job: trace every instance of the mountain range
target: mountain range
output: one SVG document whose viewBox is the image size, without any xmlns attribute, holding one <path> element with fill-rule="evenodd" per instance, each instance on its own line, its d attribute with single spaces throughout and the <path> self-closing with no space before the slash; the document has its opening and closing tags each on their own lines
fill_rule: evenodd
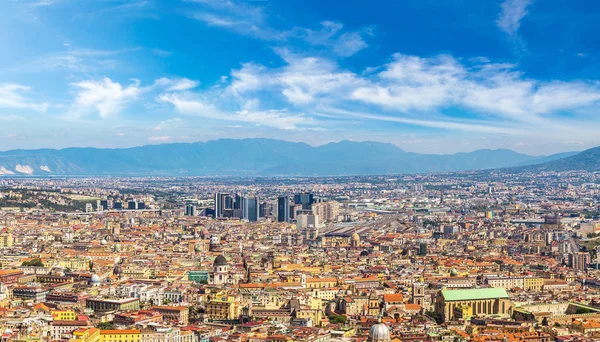
<svg viewBox="0 0 600 342">
<path fill-rule="evenodd" d="M 594 169 L 600 168 L 600 149 L 593 153 L 588 151 L 560 153 L 548 156 L 532 156 L 505 149 L 489 150 L 485 149 L 472 152 L 442 155 L 407 152 L 390 143 L 344 141 L 317 146 L 271 139 L 220 139 L 206 142 L 165 144 L 113 149 L 83 148 L 16 150 L 0 152 L 0 175 L 80 175 L 84 176 L 99 175 L 155 175 L 234 176 L 323 176 L 446 172 L 514 167 L 526 167 L 535 164 L 540 168 L 550 169 L 578 165 L 588 167 L 590 160 L 594 160 Z M 587 159 L 578 164 L 571 161 L 580 159 L 582 155 Z"/>
</svg>

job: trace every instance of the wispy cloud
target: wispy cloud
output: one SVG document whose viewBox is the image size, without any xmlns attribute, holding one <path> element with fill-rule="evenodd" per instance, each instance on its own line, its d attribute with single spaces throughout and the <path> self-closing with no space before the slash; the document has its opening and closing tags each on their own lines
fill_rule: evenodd
<svg viewBox="0 0 600 342">
<path fill-rule="evenodd" d="M 115 50 L 103 50 L 80 48 L 75 48 L 58 52 L 46 54 L 34 59 L 12 67 L 10 70 L 14 72 L 39 72 L 57 69 L 65 69 L 73 72 L 88 73 L 103 71 L 114 69 L 119 63 L 117 58 L 121 55 L 139 50 L 138 48 Z M 69 47 L 70 44 L 65 47 Z"/>
<path fill-rule="evenodd" d="M 172 104 L 179 113 L 187 115 L 196 116 L 225 121 L 232 121 L 243 122 L 285 130 L 295 130 L 299 129 L 304 125 L 309 125 L 313 123 L 314 119 L 306 117 L 302 114 L 293 114 L 284 109 L 278 110 L 251 110 L 247 109 L 233 110 L 226 110 L 219 107 L 218 104 L 212 103 L 198 95 L 188 94 L 165 93 L 159 96 L 159 101 Z"/>
<path fill-rule="evenodd" d="M 565 131 L 576 126 L 555 116 L 562 111 L 568 111 L 575 115 L 587 113 L 600 103 L 600 83 L 593 81 L 543 81 L 527 78 L 514 65 L 493 63 L 486 59 L 480 59 L 464 62 L 447 55 L 426 58 L 395 54 L 389 63 L 371 68 L 370 73 L 357 73 L 342 69 L 334 61 L 322 58 L 298 56 L 286 50 L 277 50 L 286 63 L 283 67 L 272 68 L 254 63 L 246 63 L 239 69 L 233 70 L 226 86 L 197 103 L 193 102 L 196 108 L 182 109 L 192 103 L 180 103 L 175 106 L 180 110 L 199 113 L 218 119 L 232 114 L 225 114 L 208 99 L 221 98 L 242 104 L 254 101 L 256 112 L 279 111 L 291 107 L 308 118 L 317 116 L 324 119 L 355 121 L 385 121 L 437 129 L 485 133 L 521 134 L 548 129 Z M 260 110 L 263 98 L 268 98 L 269 107 Z M 461 118 L 467 113 L 471 120 Z M 169 102 L 176 104 L 172 97 Z"/>
<path fill-rule="evenodd" d="M 157 79 L 154 84 L 157 86 L 161 86 L 166 87 L 168 91 L 179 91 L 192 89 L 198 86 L 200 82 L 192 80 L 185 78 L 171 79 L 163 77 L 164 78 Z"/>
<path fill-rule="evenodd" d="M 37 103 L 26 97 L 23 94 L 31 90 L 31 87 L 13 83 L 0 83 L 0 107 L 9 108 L 24 109 L 28 109 L 40 112 L 44 112 L 48 109 L 48 104 L 44 102 Z"/>
<path fill-rule="evenodd" d="M 119 114 L 129 103 L 136 100 L 149 93 L 155 93 L 158 91 L 166 91 L 175 93 L 192 89 L 198 86 L 200 82 L 184 78 L 168 78 L 164 77 L 156 80 L 150 85 L 146 86 L 142 86 L 140 81 L 135 79 L 128 85 L 124 85 L 107 77 L 97 79 L 89 79 L 71 83 L 75 91 L 75 97 L 70 112 L 70 118 L 77 118 L 96 111 L 102 119 L 107 119 L 112 118 Z"/>
<path fill-rule="evenodd" d="M 155 55 L 159 56 L 160 57 L 167 57 L 173 54 L 171 51 L 163 50 L 164 49 L 155 48 L 150 51 Z"/>
<path fill-rule="evenodd" d="M 172 126 L 177 125 L 181 123 L 183 121 L 179 118 L 174 118 L 170 119 L 162 121 L 151 130 L 157 131 L 161 131 L 167 128 L 174 127 Z"/>
<path fill-rule="evenodd" d="M 527 7 L 531 4 L 532 0 L 505 0 L 501 6 L 501 12 L 499 18 L 497 22 L 498 26 L 505 32 L 510 35 L 514 35 L 518 32 L 520 25 L 521 20 L 527 15 Z"/>
<path fill-rule="evenodd" d="M 173 137 L 169 136 L 152 136 L 148 138 L 149 143 L 150 142 L 165 142 L 173 139 Z"/>
<path fill-rule="evenodd" d="M 252 5 L 246 2 L 233 0 L 224 1 L 216 0 L 194 0 L 199 6 L 190 16 L 195 19 L 203 22 L 208 25 L 229 30 L 238 34 L 272 42 L 286 43 L 292 40 L 300 40 L 311 45 L 324 47 L 341 57 L 348 57 L 369 46 L 364 37 L 372 36 L 372 30 L 368 28 L 353 31 L 345 30 L 343 23 L 332 21 L 322 21 L 317 29 L 294 26 L 285 28 L 276 28 L 269 23 L 269 16 L 260 5 Z"/>
</svg>

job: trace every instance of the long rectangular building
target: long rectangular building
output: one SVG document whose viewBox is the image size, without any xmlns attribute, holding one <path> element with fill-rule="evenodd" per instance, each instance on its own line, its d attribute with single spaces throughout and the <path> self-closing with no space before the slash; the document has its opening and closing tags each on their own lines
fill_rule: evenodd
<svg viewBox="0 0 600 342">
<path fill-rule="evenodd" d="M 511 315 L 513 310 L 513 304 L 504 288 L 480 288 L 476 289 L 452 290 L 440 290 L 436 298 L 435 309 L 436 316 L 441 320 L 445 321 L 457 319 L 455 312 L 460 311 L 466 308 L 470 308 L 469 312 L 474 316 L 497 315 Z"/>
</svg>

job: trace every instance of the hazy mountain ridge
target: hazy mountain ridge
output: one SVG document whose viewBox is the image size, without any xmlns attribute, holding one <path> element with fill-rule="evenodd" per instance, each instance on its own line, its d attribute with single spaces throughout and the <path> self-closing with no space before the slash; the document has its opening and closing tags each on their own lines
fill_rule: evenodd
<svg viewBox="0 0 600 342">
<path fill-rule="evenodd" d="M 526 166 L 519 168 L 519 170 L 538 171 L 566 171 L 575 170 L 596 171 L 600 171 L 600 147 L 595 147 L 573 155 L 544 163 Z"/>
<path fill-rule="evenodd" d="M 0 175 L 194 175 L 255 176 L 299 175 L 316 176 L 419 173 L 430 172 L 444 172 L 512 167 L 555 159 L 554 155 L 545 157 L 527 155 L 504 149 L 494 150 L 479 150 L 472 152 L 447 155 L 421 154 L 405 151 L 390 143 L 341 141 L 315 147 L 307 144 L 268 139 L 222 139 L 207 142 L 166 144 L 114 149 L 79 148 L 26 150 L 16 150 L 0 152 Z"/>
</svg>

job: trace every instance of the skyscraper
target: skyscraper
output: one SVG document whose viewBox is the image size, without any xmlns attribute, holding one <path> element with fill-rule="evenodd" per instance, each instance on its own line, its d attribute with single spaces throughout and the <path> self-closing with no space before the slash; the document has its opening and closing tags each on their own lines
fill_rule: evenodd
<svg viewBox="0 0 600 342">
<path fill-rule="evenodd" d="M 185 216 L 196 216 L 196 207 L 194 205 L 190 204 L 187 204 L 185 210 Z"/>
<path fill-rule="evenodd" d="M 250 196 L 248 197 L 243 197 L 243 218 L 251 222 L 256 222 L 258 219 L 260 206 L 258 197 L 254 196 Z"/>
<path fill-rule="evenodd" d="M 228 193 L 216 193 L 214 202 L 215 201 L 214 205 L 215 215 L 214 213 L 215 218 L 224 217 L 223 213 L 225 209 L 232 209 L 232 200 Z"/>
<path fill-rule="evenodd" d="M 289 222 L 290 220 L 290 208 L 289 197 L 287 196 L 280 196 L 279 198 L 278 196 L 277 206 L 278 210 L 277 212 L 277 216 L 278 222 Z"/>
<path fill-rule="evenodd" d="M 311 193 L 303 193 L 305 192 L 298 194 L 294 195 L 294 204 L 298 205 L 298 204 L 302 205 L 302 209 L 306 210 L 310 209 L 312 204 L 315 202 L 314 199 L 314 195 Z"/>
</svg>

